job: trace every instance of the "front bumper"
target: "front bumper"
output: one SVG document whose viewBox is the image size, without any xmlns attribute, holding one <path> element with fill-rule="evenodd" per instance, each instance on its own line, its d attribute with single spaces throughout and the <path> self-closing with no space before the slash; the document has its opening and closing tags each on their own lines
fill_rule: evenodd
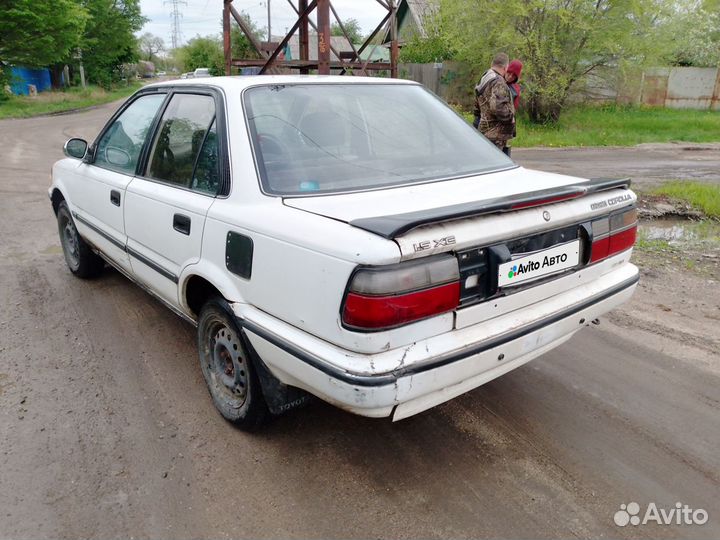
<svg viewBox="0 0 720 540">
<path fill-rule="evenodd" d="M 285 384 L 299 387 L 341 408 L 360 415 L 372 417 L 386 417 L 392 415 L 394 421 L 408 417 L 460 395 L 520 366 L 566 341 L 581 328 L 629 299 L 638 283 L 638 270 L 633 264 L 626 263 L 589 283 L 578 286 L 546 299 L 486 321 L 417 342 L 410 345 L 374 354 L 355 353 L 326 342 L 245 304 L 234 304 L 233 308 L 252 345 L 273 374 Z"/>
</svg>

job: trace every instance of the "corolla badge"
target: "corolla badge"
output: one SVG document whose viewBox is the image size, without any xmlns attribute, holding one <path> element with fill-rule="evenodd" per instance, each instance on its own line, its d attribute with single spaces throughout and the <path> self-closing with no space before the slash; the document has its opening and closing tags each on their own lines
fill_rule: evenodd
<svg viewBox="0 0 720 540">
<path fill-rule="evenodd" d="M 545 221 L 550 221 L 551 217 L 549 211 L 544 211 L 543 213 L 543 217 Z"/>
</svg>

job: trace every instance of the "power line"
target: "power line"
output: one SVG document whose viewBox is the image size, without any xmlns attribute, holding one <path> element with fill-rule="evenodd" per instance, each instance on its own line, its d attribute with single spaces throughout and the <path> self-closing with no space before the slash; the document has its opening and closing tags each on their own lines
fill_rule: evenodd
<svg viewBox="0 0 720 540">
<path fill-rule="evenodd" d="M 186 0 L 164 0 L 163 4 L 166 5 L 171 4 L 171 11 L 170 15 L 172 20 L 171 23 L 172 28 L 171 33 L 172 48 L 175 49 L 179 46 L 182 40 L 182 34 L 180 26 L 180 22 L 182 18 L 182 14 L 180 10 L 180 5 L 187 5 Z"/>
</svg>

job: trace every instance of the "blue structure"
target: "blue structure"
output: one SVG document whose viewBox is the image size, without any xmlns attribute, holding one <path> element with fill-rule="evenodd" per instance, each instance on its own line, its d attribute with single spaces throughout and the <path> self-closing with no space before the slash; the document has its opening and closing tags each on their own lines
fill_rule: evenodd
<svg viewBox="0 0 720 540">
<path fill-rule="evenodd" d="M 29 91 L 28 85 L 35 85 L 38 92 L 44 91 L 51 88 L 51 80 L 49 70 L 44 68 L 40 69 L 34 69 L 14 66 L 10 68 L 10 86 L 13 94 L 18 94 L 27 95 Z"/>
</svg>

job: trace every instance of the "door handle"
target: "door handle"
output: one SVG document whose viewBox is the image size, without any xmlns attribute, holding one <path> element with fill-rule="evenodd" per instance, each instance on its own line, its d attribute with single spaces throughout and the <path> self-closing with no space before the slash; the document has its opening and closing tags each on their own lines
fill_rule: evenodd
<svg viewBox="0 0 720 540">
<path fill-rule="evenodd" d="M 190 217 L 180 214 L 174 214 L 173 219 L 173 229 L 176 231 L 189 236 L 191 228 L 191 221 Z"/>
<path fill-rule="evenodd" d="M 119 207 L 121 203 L 121 196 L 119 191 L 115 190 L 111 190 L 110 195 L 110 200 L 112 204 Z"/>
</svg>

